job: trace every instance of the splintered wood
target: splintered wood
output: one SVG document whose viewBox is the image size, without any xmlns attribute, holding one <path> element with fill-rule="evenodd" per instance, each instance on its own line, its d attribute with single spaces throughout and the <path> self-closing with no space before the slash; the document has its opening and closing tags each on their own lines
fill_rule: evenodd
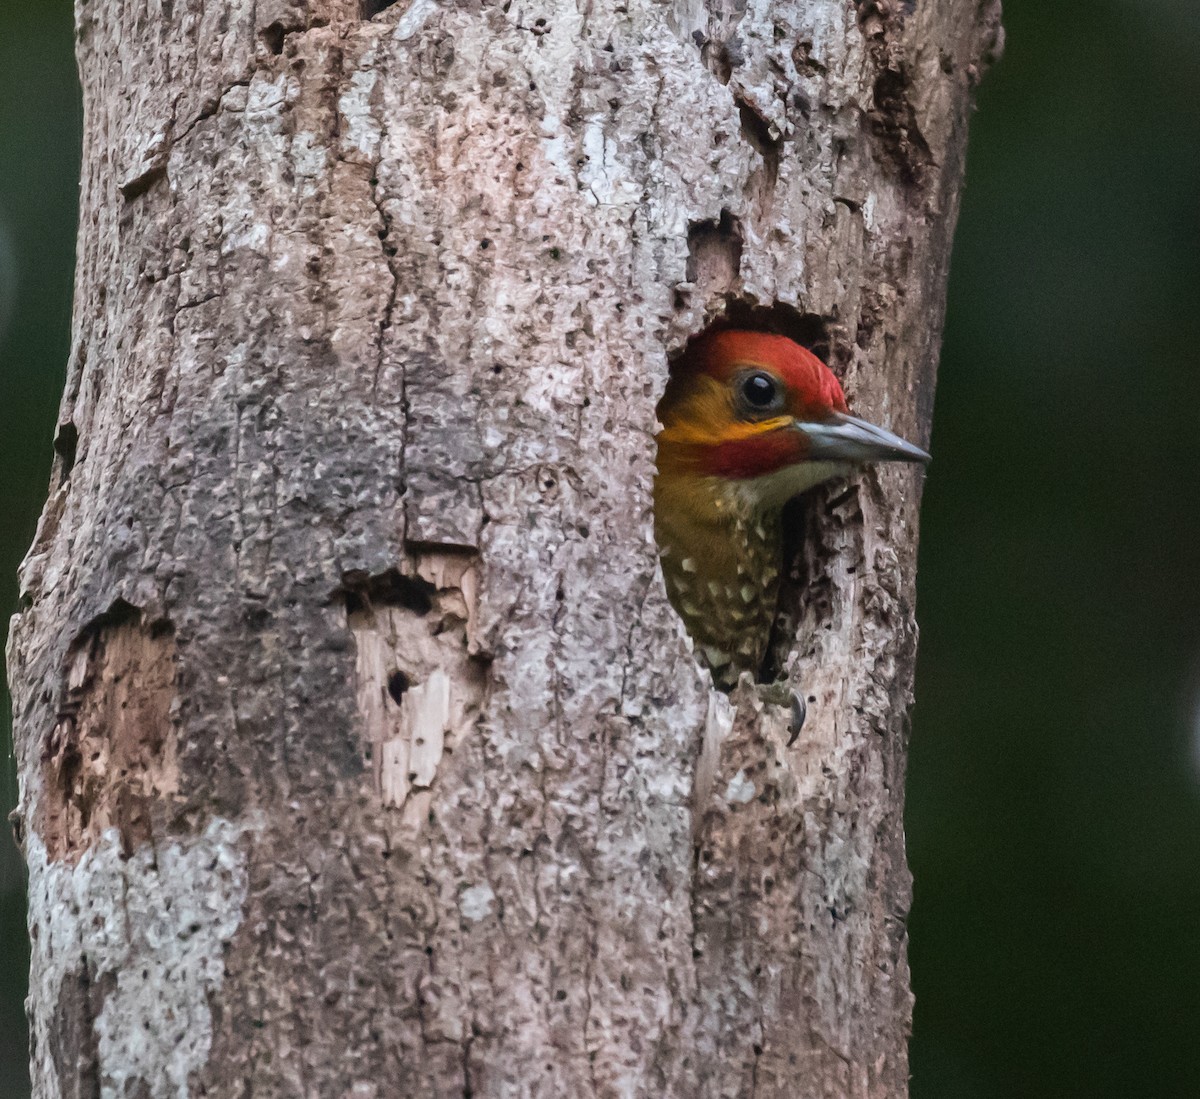
<svg viewBox="0 0 1200 1099">
<path fill-rule="evenodd" d="M 417 576 L 428 588 L 428 609 L 422 601 L 410 606 L 366 597 L 348 615 L 356 646 L 357 701 L 362 721 L 374 791 L 386 805 L 401 811 L 403 824 L 419 832 L 432 804 L 432 791 L 444 754 L 451 752 L 472 729 L 480 711 L 485 681 L 474 634 L 478 579 L 475 559 L 472 555 L 433 553 L 416 558 Z"/>
<path fill-rule="evenodd" d="M 151 809 L 155 801 L 176 791 L 178 784 L 173 709 L 175 705 L 175 640 L 168 628 L 151 629 L 137 620 L 120 620 L 87 630 L 68 655 L 64 693 L 55 725 L 43 748 L 42 771 L 45 795 L 36 824 L 50 857 L 75 859 L 109 827 L 118 828 L 122 850 L 128 855 L 137 844 L 152 839 Z"/>
</svg>

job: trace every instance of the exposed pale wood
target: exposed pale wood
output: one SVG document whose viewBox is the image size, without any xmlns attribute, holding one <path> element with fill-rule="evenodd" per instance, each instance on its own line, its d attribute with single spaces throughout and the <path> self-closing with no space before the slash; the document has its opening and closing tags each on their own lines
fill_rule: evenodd
<svg viewBox="0 0 1200 1099">
<path fill-rule="evenodd" d="M 614 3 L 392 4 L 367 21 L 353 0 L 90 0 L 77 6 L 86 124 L 74 338 L 59 449 L 51 498 L 25 568 L 10 650 L 33 938 L 31 1009 L 35 1096 L 888 1097 L 905 1094 L 910 1006 L 904 922 L 910 896 L 901 822 L 904 750 L 914 654 L 913 577 L 920 481 L 911 469 L 885 469 L 823 494 L 807 509 L 794 621 L 780 662 L 811 700 L 801 740 L 786 749 L 788 714 L 746 684 L 731 698 L 712 693 L 661 588 L 649 515 L 655 412 L 671 352 L 727 306 L 798 327 L 828 355 L 860 413 L 922 443 L 928 439 L 935 365 L 972 86 L 999 43 L 998 4 L 976 0 Z"/>
</svg>

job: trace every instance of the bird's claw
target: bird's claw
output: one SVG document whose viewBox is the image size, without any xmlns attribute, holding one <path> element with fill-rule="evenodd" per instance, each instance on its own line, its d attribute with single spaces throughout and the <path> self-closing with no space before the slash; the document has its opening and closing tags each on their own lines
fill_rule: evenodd
<svg viewBox="0 0 1200 1099">
<path fill-rule="evenodd" d="M 801 693 L 793 691 L 791 695 L 791 721 L 789 727 L 789 738 L 787 744 L 789 748 L 793 746 L 799 735 L 805 720 L 807 712 L 807 706 L 804 697 Z"/>
<path fill-rule="evenodd" d="M 806 717 L 807 707 L 803 694 L 790 686 L 787 682 L 777 681 L 777 682 L 759 686 L 760 699 L 765 703 L 789 709 L 790 713 L 788 747 L 792 746 L 798 737 Z"/>
</svg>

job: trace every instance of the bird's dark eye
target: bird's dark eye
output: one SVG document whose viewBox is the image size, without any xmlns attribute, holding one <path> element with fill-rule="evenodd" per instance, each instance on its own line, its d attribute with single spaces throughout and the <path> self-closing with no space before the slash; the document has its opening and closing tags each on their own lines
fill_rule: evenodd
<svg viewBox="0 0 1200 1099">
<path fill-rule="evenodd" d="M 748 412 L 757 413 L 776 411 L 782 406 L 782 397 L 780 384 L 772 375 L 764 371 L 758 370 L 749 372 L 739 379 L 737 386 L 738 397 Z"/>
</svg>

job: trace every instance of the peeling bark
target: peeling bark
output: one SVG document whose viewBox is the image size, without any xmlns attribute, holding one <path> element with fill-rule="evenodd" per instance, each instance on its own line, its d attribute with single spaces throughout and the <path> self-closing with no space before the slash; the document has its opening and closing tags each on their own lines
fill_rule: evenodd
<svg viewBox="0 0 1200 1099">
<path fill-rule="evenodd" d="M 904 922 L 910 891 L 901 824 L 904 753 L 915 647 L 913 576 L 920 483 L 912 469 L 881 469 L 817 495 L 796 510 L 792 573 L 774 663 L 809 702 L 801 738 L 788 749 L 789 712 L 749 683 L 723 696 L 696 663 L 658 575 L 650 509 L 655 410 L 674 350 L 721 317 L 784 329 L 827 356 L 860 414 L 925 442 L 972 88 L 1000 45 L 999 4 L 975 0 L 577 5 L 561 0 L 442 7 L 433 0 L 92 0 L 76 9 L 86 122 L 74 337 L 50 499 L 23 571 L 9 652 L 30 892 L 33 1093 L 54 1096 L 903 1096 L 910 1010 Z"/>
</svg>

